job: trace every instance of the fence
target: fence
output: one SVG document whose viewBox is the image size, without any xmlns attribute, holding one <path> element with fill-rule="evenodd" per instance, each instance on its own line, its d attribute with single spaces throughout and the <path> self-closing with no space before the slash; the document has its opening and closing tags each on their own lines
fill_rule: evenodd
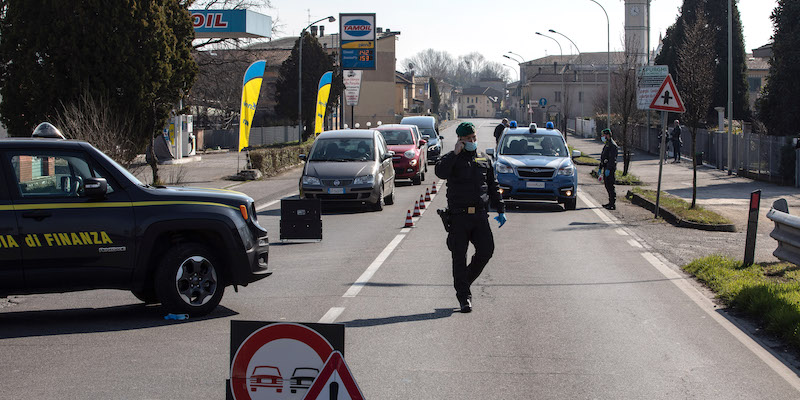
<svg viewBox="0 0 800 400">
<path fill-rule="evenodd" d="M 792 144 L 792 137 L 760 135 L 752 133 L 743 133 L 735 134 L 732 143 L 732 159 L 730 164 L 728 158 L 728 132 L 709 131 L 702 129 L 698 129 L 696 135 L 696 152 L 702 153 L 702 161 L 721 169 L 726 169 L 731 165 L 738 174 L 761 180 L 783 183 L 792 183 L 793 160 L 783 160 L 783 163 L 790 163 L 787 168 L 781 168 L 782 158 L 785 153 L 784 149 Z M 659 126 L 654 126 L 648 131 L 647 127 L 638 127 L 633 136 L 633 147 L 654 154 L 658 154 L 660 142 L 659 138 L 661 130 Z M 681 154 L 691 158 L 691 133 L 687 127 L 683 127 Z M 672 147 L 667 139 L 668 149 Z M 616 127 L 615 131 L 621 128 Z"/>
<path fill-rule="evenodd" d="M 251 128 L 249 140 L 249 145 L 253 146 L 268 145 L 276 143 L 281 143 L 298 140 L 299 135 L 297 126 L 277 126 L 273 127 L 255 127 Z M 202 143 L 203 148 L 238 148 L 238 130 L 204 130 L 196 132 L 199 136 L 202 131 L 202 139 L 198 139 L 198 143 Z"/>
</svg>

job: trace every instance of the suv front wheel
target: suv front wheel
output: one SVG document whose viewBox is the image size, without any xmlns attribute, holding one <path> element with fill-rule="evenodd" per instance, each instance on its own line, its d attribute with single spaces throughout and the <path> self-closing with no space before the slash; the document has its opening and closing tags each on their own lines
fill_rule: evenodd
<svg viewBox="0 0 800 400">
<path fill-rule="evenodd" d="M 220 302 L 224 292 L 223 278 L 213 255 L 198 243 L 183 243 L 171 248 L 164 256 L 158 268 L 155 279 L 155 286 L 158 297 L 167 312 L 179 314 L 188 314 L 193 317 L 205 315 L 212 311 Z"/>
</svg>

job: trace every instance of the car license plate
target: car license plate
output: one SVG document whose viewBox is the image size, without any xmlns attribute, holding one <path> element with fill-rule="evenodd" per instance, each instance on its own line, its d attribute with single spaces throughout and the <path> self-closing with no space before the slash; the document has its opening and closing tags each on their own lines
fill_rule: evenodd
<svg viewBox="0 0 800 400">
<path fill-rule="evenodd" d="M 529 188 L 545 188 L 545 182 L 534 182 L 528 181 L 530 182 L 526 182 L 526 187 Z"/>
<path fill-rule="evenodd" d="M 329 194 L 344 194 L 345 192 L 345 188 L 329 188 L 328 191 Z"/>
</svg>

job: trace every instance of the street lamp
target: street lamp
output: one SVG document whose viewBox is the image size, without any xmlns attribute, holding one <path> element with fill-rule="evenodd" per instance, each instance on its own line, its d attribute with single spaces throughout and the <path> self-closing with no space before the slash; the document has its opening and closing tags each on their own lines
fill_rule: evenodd
<svg viewBox="0 0 800 400">
<path fill-rule="evenodd" d="M 332 16 L 320 19 L 310 24 L 301 30 L 299 37 L 298 66 L 298 129 L 299 133 L 298 142 L 302 142 L 303 127 L 302 114 L 302 58 L 304 35 L 307 29 L 316 24 L 326 19 L 330 22 L 334 22 L 336 19 Z"/>
<path fill-rule="evenodd" d="M 581 70 L 583 70 L 582 58 L 582 54 L 579 49 L 577 45 L 571 39 L 565 35 L 552 29 L 549 29 L 549 33 L 550 32 L 560 35 L 570 41 L 572 44 L 576 49 L 579 55 L 579 62 L 581 66 Z M 584 91 L 583 84 L 583 73 L 581 73 L 581 96 L 584 96 L 583 89 Z M 584 110 L 583 107 L 583 100 L 582 98 L 580 102 L 581 104 L 581 117 L 583 117 Z"/>
<path fill-rule="evenodd" d="M 607 74 L 608 78 L 607 99 L 607 128 L 610 129 L 610 96 L 611 92 L 610 69 L 610 21 L 607 13 L 604 7 L 599 3 L 595 0 L 589 0 L 600 6 L 604 13 L 606 17 L 607 21 Z"/>
<path fill-rule="evenodd" d="M 514 67 L 508 66 L 508 65 L 503 63 L 502 65 L 509 68 L 510 69 L 517 75 L 519 81 L 519 74 L 516 69 L 512 68 Z"/>
<path fill-rule="evenodd" d="M 560 61 L 562 64 L 562 68 L 564 68 L 563 65 L 563 51 L 558 40 L 550 36 L 543 34 L 539 32 L 535 32 L 536 35 L 539 35 L 550 39 L 555 41 L 557 44 L 559 48 L 560 52 Z M 564 73 L 562 73 L 562 96 L 564 96 L 564 90 L 565 86 L 564 81 Z M 564 133 L 566 136 L 566 130 L 565 128 Z M 563 111 L 563 107 L 559 109 Z"/>
<path fill-rule="evenodd" d="M 524 62 L 524 57 L 518 54 L 511 51 L 508 51 L 508 54 L 511 54 L 516 56 L 520 58 L 519 62 L 522 63 Z"/>
</svg>

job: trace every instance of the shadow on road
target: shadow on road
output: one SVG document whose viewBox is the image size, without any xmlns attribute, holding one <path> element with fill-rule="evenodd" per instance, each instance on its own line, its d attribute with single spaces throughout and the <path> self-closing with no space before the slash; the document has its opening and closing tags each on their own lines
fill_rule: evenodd
<svg viewBox="0 0 800 400">
<path fill-rule="evenodd" d="M 51 310 L 8 312 L 0 313 L 0 339 L 59 335 L 85 333 L 123 331 L 195 322 L 213 319 L 230 317 L 239 314 L 223 306 L 218 306 L 213 312 L 203 317 L 190 318 L 182 321 L 164 320 L 166 314 L 159 305 L 132 304 L 128 305 L 98 308 L 57 309 Z"/>
<path fill-rule="evenodd" d="M 599 222 L 571 222 L 568 227 L 565 227 L 553 229 L 553 231 L 565 231 L 588 230 L 593 230 L 608 229 L 613 227 L 605 223 Z"/>
<path fill-rule="evenodd" d="M 565 211 L 563 207 L 560 204 L 552 202 L 541 202 L 529 201 L 531 202 L 510 201 L 506 200 L 506 213 L 542 213 L 561 212 Z"/>
<path fill-rule="evenodd" d="M 409 322 L 438 319 L 450 317 L 455 310 L 451 308 L 437 308 L 434 312 L 418 314 L 378 318 L 364 319 L 360 319 L 344 322 L 345 326 L 349 328 L 368 327 L 398 323 Z"/>
</svg>

